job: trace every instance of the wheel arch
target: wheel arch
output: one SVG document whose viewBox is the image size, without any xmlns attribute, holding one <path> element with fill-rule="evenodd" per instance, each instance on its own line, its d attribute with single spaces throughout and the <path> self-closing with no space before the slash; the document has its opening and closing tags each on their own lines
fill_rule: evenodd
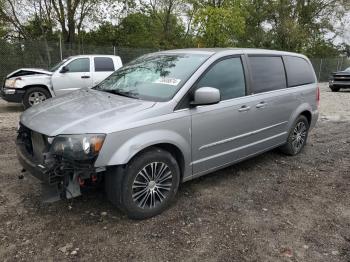
<svg viewBox="0 0 350 262">
<path fill-rule="evenodd" d="M 299 114 L 302 115 L 306 117 L 308 121 L 309 126 L 310 125 L 312 120 L 312 113 L 310 111 L 306 110 L 305 110 Z"/>
<path fill-rule="evenodd" d="M 288 127 L 287 131 L 288 130 L 290 130 L 293 124 L 297 118 L 298 117 L 301 115 L 305 116 L 307 119 L 310 125 L 312 121 L 312 109 L 311 105 L 307 104 L 308 103 L 303 103 L 294 111 L 289 120 Z"/>
<path fill-rule="evenodd" d="M 171 143 L 158 143 L 156 144 L 151 145 L 147 147 L 146 147 L 138 152 L 132 157 L 131 157 L 129 161 L 141 154 L 153 148 L 159 148 L 163 150 L 168 152 L 174 157 L 178 164 L 180 169 L 180 181 L 182 181 L 184 173 L 185 165 L 185 159 L 183 154 L 180 148 L 177 146 Z"/>
<path fill-rule="evenodd" d="M 39 87 L 42 88 L 46 89 L 50 94 L 52 98 L 53 96 L 53 94 L 49 87 L 43 84 L 29 84 L 31 85 L 26 85 L 22 88 L 27 91 L 28 89 L 33 88 Z"/>
<path fill-rule="evenodd" d="M 95 163 L 95 167 L 104 166 L 109 166 L 124 165 L 126 164 L 137 155 L 151 148 L 158 147 L 172 154 L 177 161 L 179 165 L 181 173 L 181 179 L 185 178 L 193 174 L 190 167 L 191 157 L 191 149 L 190 144 L 186 139 L 176 132 L 169 130 L 156 130 L 143 133 L 133 136 L 128 135 L 130 138 L 119 145 L 117 145 L 112 141 L 117 141 L 118 137 L 107 137 L 105 143 L 109 147 L 103 148 L 98 158 Z"/>
</svg>

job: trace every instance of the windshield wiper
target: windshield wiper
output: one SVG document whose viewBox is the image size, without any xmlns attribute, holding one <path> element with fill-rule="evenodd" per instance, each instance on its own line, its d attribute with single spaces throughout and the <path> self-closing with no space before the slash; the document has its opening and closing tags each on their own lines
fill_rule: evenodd
<svg viewBox="0 0 350 262">
<path fill-rule="evenodd" d="M 99 89 L 95 89 L 97 90 L 110 93 L 121 96 L 137 99 L 140 99 L 134 95 L 136 95 L 135 92 L 129 91 L 122 92 L 118 90 L 113 90 Z"/>
</svg>

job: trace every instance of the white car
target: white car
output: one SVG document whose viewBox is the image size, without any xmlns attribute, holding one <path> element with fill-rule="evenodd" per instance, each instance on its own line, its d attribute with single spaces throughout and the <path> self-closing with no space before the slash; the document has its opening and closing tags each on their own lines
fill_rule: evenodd
<svg viewBox="0 0 350 262">
<path fill-rule="evenodd" d="M 0 94 L 3 99 L 9 102 L 23 103 L 26 108 L 36 105 L 49 98 L 67 93 L 85 87 L 90 88 L 98 84 L 112 73 L 123 66 L 120 56 L 106 55 L 80 55 L 66 58 L 49 70 L 28 68 L 21 68 L 9 74 L 6 78 L 4 85 L 0 91 Z"/>
</svg>

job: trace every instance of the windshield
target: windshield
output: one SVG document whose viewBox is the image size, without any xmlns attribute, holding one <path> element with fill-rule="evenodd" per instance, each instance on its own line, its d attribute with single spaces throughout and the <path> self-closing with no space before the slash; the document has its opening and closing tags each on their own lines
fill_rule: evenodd
<svg viewBox="0 0 350 262">
<path fill-rule="evenodd" d="M 349 67 L 344 70 L 345 71 L 350 72 L 350 67 Z"/>
<path fill-rule="evenodd" d="M 188 79 L 196 70 L 209 56 L 201 54 L 172 54 L 155 54 L 143 56 L 133 61 L 115 72 L 93 89 L 144 100 L 156 101 L 157 102 L 170 100 Z"/>
<path fill-rule="evenodd" d="M 69 59 L 67 58 L 65 59 L 64 59 L 60 62 L 55 65 L 51 68 L 49 70 L 50 72 L 54 72 L 55 71 L 63 64 Z"/>
</svg>

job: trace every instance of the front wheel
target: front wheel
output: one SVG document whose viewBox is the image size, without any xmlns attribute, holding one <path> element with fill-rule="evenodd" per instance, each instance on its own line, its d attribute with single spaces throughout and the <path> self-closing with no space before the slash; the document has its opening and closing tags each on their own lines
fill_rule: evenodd
<svg viewBox="0 0 350 262">
<path fill-rule="evenodd" d="M 41 103 L 52 96 L 50 94 L 45 88 L 39 87 L 34 87 L 27 89 L 27 90 L 23 98 L 23 103 L 25 108 L 29 108 L 30 107 Z"/>
<path fill-rule="evenodd" d="M 296 119 L 288 136 L 287 143 L 281 147 L 280 148 L 282 152 L 288 155 L 295 155 L 299 154 L 305 145 L 307 140 L 309 128 L 309 124 L 307 119 L 305 116 L 301 115 Z"/>
<path fill-rule="evenodd" d="M 180 177 L 180 170 L 177 162 L 173 156 L 168 152 L 158 148 L 154 148 L 146 151 L 137 156 L 125 167 L 123 172 L 107 174 L 106 181 L 106 190 L 110 201 L 127 214 L 129 218 L 140 219 L 144 219 L 152 217 L 159 214 L 165 210 L 174 199 L 179 185 Z"/>
</svg>

